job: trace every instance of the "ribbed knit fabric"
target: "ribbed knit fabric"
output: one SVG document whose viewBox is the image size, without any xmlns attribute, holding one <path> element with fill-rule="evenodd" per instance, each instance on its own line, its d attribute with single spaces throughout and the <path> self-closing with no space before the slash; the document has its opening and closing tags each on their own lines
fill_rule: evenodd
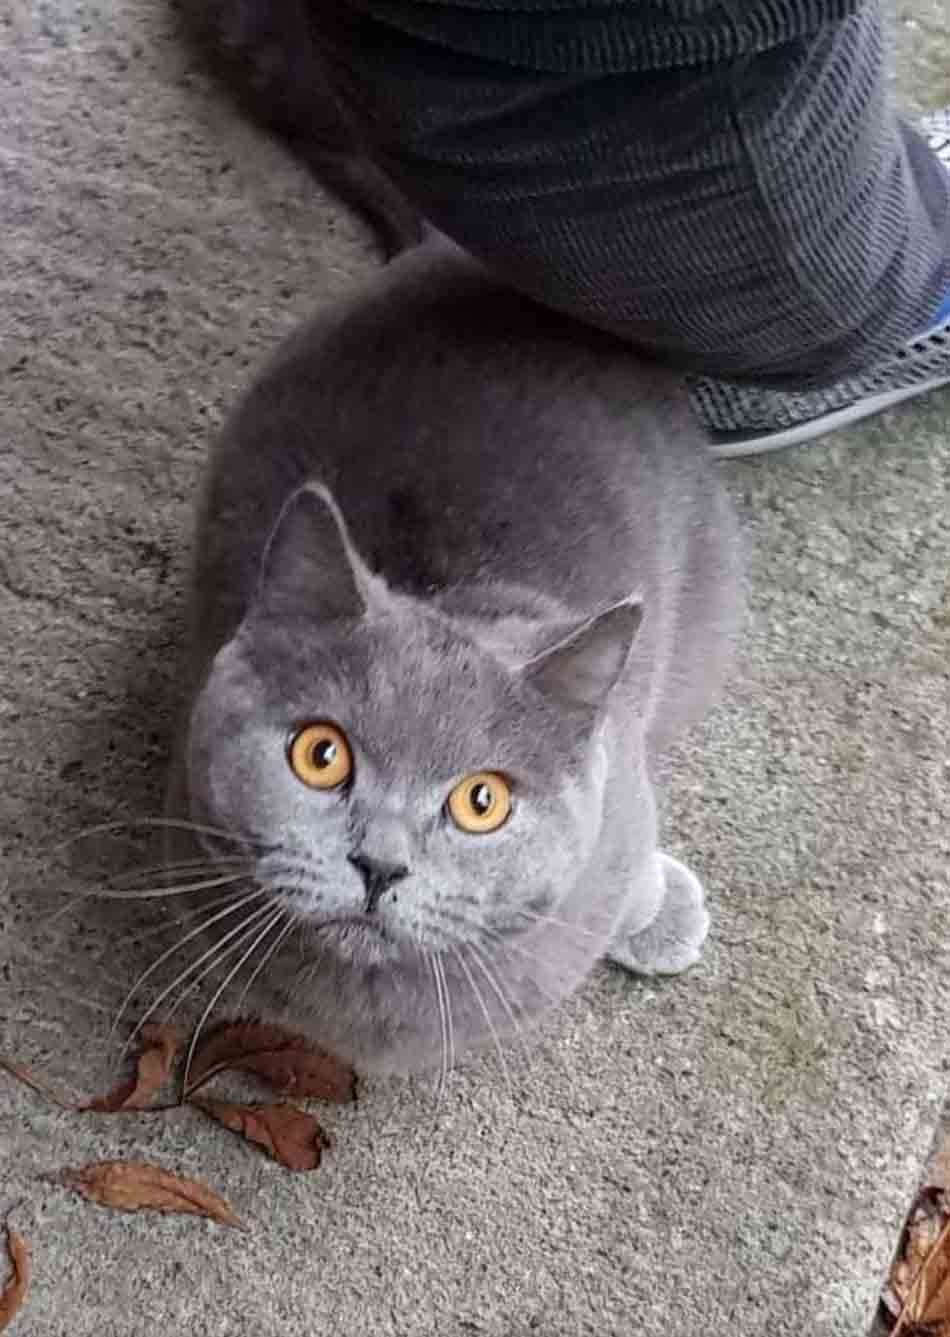
<svg viewBox="0 0 950 1337">
<path fill-rule="evenodd" d="M 830 382 L 888 353 L 921 328 L 950 286 L 950 180 L 921 139 L 896 119 L 889 97 L 880 6 L 870 0 L 464 0 L 313 0 L 314 25 L 326 50 L 332 82 L 375 158 L 437 226 L 534 298 L 608 330 L 685 369 L 791 389 Z"/>
<path fill-rule="evenodd" d="M 541 72 L 599 74 L 641 72 L 729 60 L 765 51 L 782 42 L 815 33 L 829 22 L 855 13 L 862 0 L 515 0 L 353 0 L 352 8 L 422 40 L 487 61 L 495 61 Z"/>
</svg>

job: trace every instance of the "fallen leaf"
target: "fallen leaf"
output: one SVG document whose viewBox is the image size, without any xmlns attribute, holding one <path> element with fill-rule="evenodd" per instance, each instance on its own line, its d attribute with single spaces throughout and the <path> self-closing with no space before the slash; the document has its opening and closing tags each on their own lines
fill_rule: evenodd
<svg viewBox="0 0 950 1337">
<path fill-rule="evenodd" d="M 9 1326 L 25 1301 L 31 1281 L 32 1267 L 30 1250 L 26 1240 L 16 1231 L 6 1224 L 6 1248 L 13 1271 L 13 1275 L 0 1293 L 0 1332 Z"/>
<path fill-rule="evenodd" d="M 237 1020 L 224 1023 L 211 1031 L 195 1056 L 185 1094 L 187 1099 L 215 1075 L 226 1070 L 238 1070 L 255 1074 L 274 1089 L 302 1098 L 311 1097 L 345 1104 L 355 1098 L 356 1078 L 352 1069 L 327 1053 L 309 1048 L 305 1037 L 272 1024 Z"/>
<path fill-rule="evenodd" d="M 149 1163 L 115 1160 L 90 1163 L 77 1169 L 67 1168 L 52 1176 L 53 1181 L 73 1190 L 90 1200 L 105 1206 L 131 1212 L 142 1210 L 199 1215 L 233 1227 L 246 1228 L 225 1200 L 201 1182 L 175 1174 Z"/>
<path fill-rule="evenodd" d="M 950 1131 L 944 1137 L 938 1149 L 931 1162 L 929 1169 L 929 1182 L 945 1190 L 950 1190 Z"/>
<path fill-rule="evenodd" d="M 78 1108 L 76 1104 L 61 1097 L 31 1071 L 25 1067 L 0 1056 L 0 1070 L 7 1072 L 11 1076 L 62 1109 L 73 1112 Z"/>
<path fill-rule="evenodd" d="M 891 1271 L 889 1287 L 893 1302 L 889 1305 L 898 1318 L 892 1337 L 910 1337 L 916 1333 L 927 1333 L 929 1337 L 950 1337 L 950 1206 L 944 1193 L 935 1186 L 927 1186 L 920 1193 L 905 1230 L 900 1251 Z"/>
<path fill-rule="evenodd" d="M 311 1115 L 287 1103 L 247 1105 L 207 1098 L 195 1098 L 190 1102 L 209 1116 L 258 1145 L 284 1166 L 294 1171 L 311 1171 L 320 1164 L 323 1150 L 329 1147 L 330 1140 L 317 1120 Z"/>
<path fill-rule="evenodd" d="M 142 1050 L 138 1058 L 135 1076 L 120 1081 L 107 1095 L 80 1106 L 80 1110 L 107 1113 L 145 1109 L 169 1077 L 179 1045 L 179 1036 L 174 1026 L 149 1022 L 141 1029 Z"/>
</svg>

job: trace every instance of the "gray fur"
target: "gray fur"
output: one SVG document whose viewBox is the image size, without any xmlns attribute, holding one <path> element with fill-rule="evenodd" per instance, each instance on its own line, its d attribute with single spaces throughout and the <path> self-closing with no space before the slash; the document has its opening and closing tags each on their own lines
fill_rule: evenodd
<svg viewBox="0 0 950 1337">
<path fill-rule="evenodd" d="M 456 1054 L 531 1019 L 576 987 L 605 952 L 640 972 L 680 970 L 697 958 L 707 924 L 699 885 L 683 867 L 658 854 L 652 778 L 658 754 L 707 705 L 722 680 L 735 621 L 738 580 L 734 523 L 677 380 L 611 339 L 542 310 L 496 285 L 476 264 L 436 239 L 391 264 L 352 301 L 327 313 L 289 340 L 237 408 L 213 455 L 198 527 L 193 620 L 193 693 L 171 797 L 172 812 L 263 842 L 255 877 L 299 914 L 300 929 L 264 973 L 269 1005 L 365 1069 L 404 1071 L 437 1064 L 443 1040 L 429 953 L 437 954 L 448 985 Z M 303 787 L 287 765 L 287 741 L 296 724 L 327 718 L 346 730 L 356 758 L 352 786 L 329 794 Z M 490 768 L 513 778 L 512 818 L 494 835 L 463 835 L 445 815 L 446 795 L 463 775 Z M 364 914 L 365 886 L 351 858 L 362 855 L 409 870 Z"/>
</svg>

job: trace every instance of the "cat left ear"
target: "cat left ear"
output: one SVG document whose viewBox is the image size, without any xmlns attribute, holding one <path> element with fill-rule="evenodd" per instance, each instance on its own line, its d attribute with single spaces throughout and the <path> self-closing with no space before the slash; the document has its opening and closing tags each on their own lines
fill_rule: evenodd
<svg viewBox="0 0 950 1337">
<path fill-rule="evenodd" d="M 308 484 L 295 491 L 284 505 L 269 539 L 262 559 L 257 598 L 266 607 L 284 614 L 301 613 L 327 620 L 356 619 L 364 615 L 378 579 L 365 566 L 353 546 L 342 515 L 329 490 L 318 484 Z"/>
<path fill-rule="evenodd" d="M 612 607 L 576 628 L 565 638 L 529 662 L 524 669 L 525 676 L 538 690 L 566 704 L 596 710 L 602 707 L 625 667 L 642 618 L 641 604 L 626 601 Z"/>
</svg>

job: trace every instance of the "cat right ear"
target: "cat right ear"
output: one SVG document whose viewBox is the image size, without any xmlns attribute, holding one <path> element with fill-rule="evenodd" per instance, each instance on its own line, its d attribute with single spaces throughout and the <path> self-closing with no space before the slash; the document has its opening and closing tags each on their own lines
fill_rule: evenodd
<svg viewBox="0 0 950 1337">
<path fill-rule="evenodd" d="M 595 616 L 524 666 L 525 676 L 537 689 L 566 705 L 589 710 L 599 710 L 605 705 L 608 695 L 621 676 L 642 619 L 642 608 L 638 602 L 624 601 Z"/>
<path fill-rule="evenodd" d="M 279 615 L 304 615 L 325 620 L 356 620 L 365 614 L 378 578 L 368 571 L 353 546 L 343 517 L 329 490 L 318 484 L 307 484 L 293 493 L 284 506 L 269 538 L 262 558 L 257 597 L 258 604 Z"/>
</svg>

